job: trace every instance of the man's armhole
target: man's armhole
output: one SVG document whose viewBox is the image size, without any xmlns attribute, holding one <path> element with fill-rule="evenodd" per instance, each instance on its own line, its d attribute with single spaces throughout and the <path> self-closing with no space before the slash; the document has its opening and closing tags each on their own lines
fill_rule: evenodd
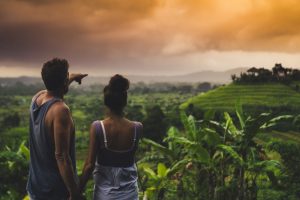
<svg viewBox="0 0 300 200">
<path fill-rule="evenodd" d="M 42 90 L 40 91 L 33 96 L 32 101 L 32 102 L 36 101 L 36 100 L 39 96 L 47 91 L 48 90 Z"/>
</svg>

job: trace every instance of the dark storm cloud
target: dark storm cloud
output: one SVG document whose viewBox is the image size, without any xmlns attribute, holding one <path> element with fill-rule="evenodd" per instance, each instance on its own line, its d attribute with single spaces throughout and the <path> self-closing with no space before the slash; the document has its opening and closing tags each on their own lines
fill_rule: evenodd
<svg viewBox="0 0 300 200">
<path fill-rule="evenodd" d="M 300 16 L 300 2 L 296 0 L 233 0 L 229 2 L 222 0 L 72 0 L 9 0 L 0 2 L 0 65 L 39 66 L 44 61 L 55 56 L 68 58 L 78 66 L 101 67 L 113 67 L 134 65 L 137 67 L 145 65 L 144 60 L 155 56 L 157 64 L 162 58 L 207 51 L 211 50 L 224 51 L 240 50 L 245 51 L 286 52 L 300 52 L 300 27 L 298 23 Z M 172 66 L 172 61 L 167 65 Z"/>
<path fill-rule="evenodd" d="M 4 16 L 0 19 L 0 62 L 17 62 L 32 63 L 41 61 L 54 56 L 67 57 L 79 64 L 84 63 L 96 63 L 100 61 L 105 62 L 113 57 L 116 59 L 120 59 L 130 53 L 132 48 L 139 48 L 139 44 L 134 41 L 144 40 L 143 36 L 138 33 L 134 26 L 135 22 L 148 16 L 155 6 L 155 1 L 151 0 L 139 1 L 141 0 L 134 0 L 129 3 L 122 0 L 83 1 L 61 2 L 47 1 L 19 0 L 17 1 L 0 2 L 0 16 Z"/>
</svg>

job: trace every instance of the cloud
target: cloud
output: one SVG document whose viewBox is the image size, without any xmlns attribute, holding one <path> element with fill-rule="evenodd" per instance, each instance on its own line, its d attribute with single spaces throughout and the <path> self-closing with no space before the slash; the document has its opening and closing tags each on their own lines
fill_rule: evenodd
<svg viewBox="0 0 300 200">
<path fill-rule="evenodd" d="M 146 66 L 144 61 L 154 57 L 161 61 L 166 56 L 176 59 L 183 55 L 212 51 L 228 52 L 226 51 L 279 52 L 296 53 L 300 51 L 300 27 L 298 23 L 300 16 L 300 2 L 296 0 L 233 0 L 229 2 L 222 0 L 91 0 L 75 0 L 71 1 L 61 0 L 11 0 L 9 1 L 0 1 L 0 65 L 11 66 L 40 66 L 42 62 L 53 57 L 64 57 L 71 60 L 77 66 L 86 66 L 108 70 L 112 68 L 116 69 L 122 67 L 134 70 L 141 66 Z"/>
<path fill-rule="evenodd" d="M 165 55 L 174 55 L 186 53 L 195 51 L 196 48 L 194 44 L 191 40 L 191 38 L 188 38 L 184 36 L 180 35 L 175 35 L 175 36 L 171 38 L 170 42 L 162 49 L 162 53 Z"/>
<path fill-rule="evenodd" d="M 81 1 L 65 1 L 61 2 L 55 1 L 43 1 L 43 2 L 32 0 L 20 0 L 18 1 L 5 1 L 0 2 L 0 21 L 0 61 L 7 61 L 34 62 L 58 55 L 74 59 L 77 63 L 95 62 L 100 59 L 104 60 L 119 54 L 126 52 L 130 53 L 130 48 L 138 48 L 140 46 L 132 43 L 134 38 L 138 39 L 142 37 L 138 32 L 139 28 L 135 26 L 135 22 L 148 16 L 155 6 L 155 0 L 133 0 L 129 2 L 121 0 Z"/>
</svg>

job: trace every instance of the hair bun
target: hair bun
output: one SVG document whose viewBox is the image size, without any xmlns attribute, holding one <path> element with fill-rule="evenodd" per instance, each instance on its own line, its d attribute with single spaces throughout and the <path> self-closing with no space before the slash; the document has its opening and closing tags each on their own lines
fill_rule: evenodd
<svg viewBox="0 0 300 200">
<path fill-rule="evenodd" d="M 129 88 L 129 80 L 123 77 L 122 75 L 117 74 L 112 77 L 111 78 L 109 82 L 109 87 L 111 91 L 122 92 L 126 92 Z"/>
</svg>

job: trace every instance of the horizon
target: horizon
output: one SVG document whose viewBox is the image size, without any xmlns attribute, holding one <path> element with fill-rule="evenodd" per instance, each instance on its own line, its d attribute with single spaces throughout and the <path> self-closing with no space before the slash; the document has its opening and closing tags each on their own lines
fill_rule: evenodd
<svg viewBox="0 0 300 200">
<path fill-rule="evenodd" d="M 137 77 L 168 77 L 185 76 L 192 75 L 200 73 L 227 73 L 233 71 L 239 72 L 240 70 L 241 72 L 243 71 L 245 72 L 252 67 L 261 68 L 258 66 L 251 66 L 247 67 L 239 67 L 231 68 L 224 70 L 209 70 L 209 69 L 198 71 L 190 72 L 179 74 L 162 74 L 158 75 L 148 74 L 122 74 L 122 75 L 126 76 Z M 4 76 L 0 75 L 0 78 L 41 78 L 40 73 L 39 75 L 33 74 L 35 75 L 24 75 L 14 76 L 16 75 L 8 76 Z M 102 78 L 106 78 L 111 76 L 114 74 L 119 74 L 121 73 L 111 73 L 113 74 L 108 74 L 104 75 L 102 74 L 92 75 L 88 74 L 88 77 L 93 78 L 98 78 L 98 77 Z M 272 70 L 273 65 L 272 67 L 262 67 L 269 70 Z M 291 67 L 294 69 L 298 69 L 300 68 L 295 68 Z M 284 64 L 283 67 L 286 67 Z M 72 70 L 69 72 L 72 73 Z"/>
<path fill-rule="evenodd" d="M 185 73 L 181 74 L 172 74 L 174 75 L 166 74 L 155 75 L 149 74 L 123 74 L 121 75 L 128 76 L 141 76 L 154 77 L 158 76 L 165 77 L 182 76 L 190 75 L 200 73 L 210 72 L 215 73 L 225 73 L 230 71 L 237 70 L 248 69 L 248 67 L 235 67 L 237 68 L 232 68 L 225 70 L 205 70 L 190 72 Z M 37 78 L 41 78 L 41 76 L 39 75 L 35 75 L 35 74 L 33 75 L 29 75 L 11 76 L 1 76 L 0 74 L 0 78 L 20 78 L 24 77 Z M 88 77 L 108 77 L 112 75 L 114 74 L 109 74 L 105 75 L 101 74 L 97 75 L 92 75 L 88 74 Z M 268 68 L 266 69 L 270 69 L 272 68 Z M 71 73 L 73 72 L 71 71 L 70 71 Z"/>
<path fill-rule="evenodd" d="M 268 67 L 258 66 L 236 67 L 223 70 L 205 69 L 198 71 L 187 72 L 176 74 L 158 74 L 160 75 L 143 73 L 136 74 L 132 73 L 133 74 L 128 73 L 124 73 L 124 74 L 116 72 L 114 73 L 98 74 L 94 75 L 88 74 L 88 77 L 108 77 L 113 75 L 114 74 L 121 74 L 125 76 L 129 76 L 136 77 L 140 76 L 151 77 L 157 77 L 155 76 L 164 77 L 184 76 L 200 73 L 204 73 L 208 72 L 215 73 L 226 73 L 232 71 L 239 71 L 246 70 L 252 67 L 260 68 L 264 68 L 270 70 L 273 68 L 276 63 L 271 67 L 269 65 Z M 15 75 L 15 70 L 14 68 L 12 69 L 13 73 L 9 73 L 3 76 L 1 73 L 0 78 L 20 78 L 24 77 L 37 78 L 41 78 L 39 69 L 34 69 L 36 70 L 34 73 L 30 74 L 25 74 L 23 73 L 19 75 Z M 300 69 L 300 68 L 297 67 L 287 66 L 282 63 L 276 62 L 283 65 L 282 66 L 284 67 L 296 69 Z M 73 72 L 71 68 L 70 73 L 81 73 L 80 70 L 74 71 Z M 1 66 L 0 69 L 1 71 Z"/>
</svg>

